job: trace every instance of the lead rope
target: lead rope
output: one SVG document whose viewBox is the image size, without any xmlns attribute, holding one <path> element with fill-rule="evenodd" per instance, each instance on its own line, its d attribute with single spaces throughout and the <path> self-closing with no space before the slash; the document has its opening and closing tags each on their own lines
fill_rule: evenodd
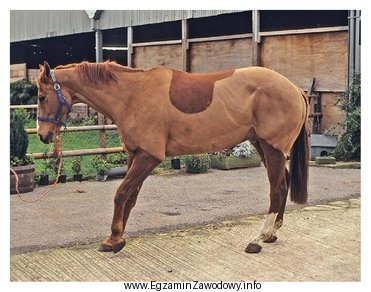
<svg viewBox="0 0 371 292">
<path fill-rule="evenodd" d="M 35 199 L 31 200 L 27 200 L 22 197 L 19 191 L 19 179 L 17 174 L 14 170 L 14 169 L 10 168 L 10 171 L 15 175 L 16 183 L 16 191 L 20 200 L 26 203 L 33 203 L 40 200 L 45 197 L 48 193 L 56 187 L 60 174 L 63 163 L 63 154 L 61 149 L 62 143 L 62 139 L 58 137 L 57 138 L 53 145 L 53 155 L 55 156 L 59 156 L 59 161 L 57 173 L 57 176 L 54 182 L 50 187 L 49 189 L 48 189 L 38 197 Z"/>
</svg>

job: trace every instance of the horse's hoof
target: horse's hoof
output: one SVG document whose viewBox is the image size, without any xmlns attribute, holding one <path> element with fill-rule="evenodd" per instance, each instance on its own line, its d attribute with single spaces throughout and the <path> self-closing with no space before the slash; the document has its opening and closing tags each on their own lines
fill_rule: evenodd
<svg viewBox="0 0 371 292">
<path fill-rule="evenodd" d="M 262 242 L 269 243 L 273 243 L 277 240 L 277 236 L 273 235 L 272 235 L 267 239 Z"/>
<path fill-rule="evenodd" d="M 126 244 L 126 243 L 125 239 L 121 239 L 119 242 L 114 244 L 112 248 L 112 250 L 115 254 L 116 253 L 123 249 Z"/>
<path fill-rule="evenodd" d="M 109 252 L 113 251 L 112 246 L 113 245 L 110 245 L 102 243 L 98 249 L 99 252 Z"/>
<path fill-rule="evenodd" d="M 261 251 L 262 247 L 257 243 L 252 242 L 250 243 L 249 243 L 245 250 L 246 253 L 259 253 Z"/>
<path fill-rule="evenodd" d="M 103 252 L 112 252 L 116 253 L 120 251 L 126 244 L 126 243 L 125 239 L 121 238 L 119 242 L 112 244 L 105 243 L 103 242 L 100 246 L 98 250 L 98 251 Z"/>
</svg>

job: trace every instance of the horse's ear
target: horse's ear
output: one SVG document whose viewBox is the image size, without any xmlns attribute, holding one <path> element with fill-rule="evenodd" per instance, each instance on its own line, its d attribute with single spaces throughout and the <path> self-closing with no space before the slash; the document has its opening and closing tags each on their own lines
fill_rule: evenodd
<svg viewBox="0 0 371 292">
<path fill-rule="evenodd" d="M 43 77 L 48 78 L 50 77 L 50 68 L 49 64 L 45 61 L 44 60 L 43 70 L 44 68 L 43 73 Z M 40 68 L 41 70 L 42 65 Z"/>
<path fill-rule="evenodd" d="M 40 72 L 42 72 L 44 70 L 44 66 L 40 64 L 39 65 Z"/>
</svg>

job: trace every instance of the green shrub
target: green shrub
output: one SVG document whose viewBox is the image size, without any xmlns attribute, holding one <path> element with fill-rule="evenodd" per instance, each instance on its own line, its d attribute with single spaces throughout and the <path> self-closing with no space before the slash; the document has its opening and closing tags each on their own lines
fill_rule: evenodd
<svg viewBox="0 0 371 292">
<path fill-rule="evenodd" d="M 99 174 L 103 175 L 105 174 L 114 166 L 106 160 L 101 158 L 97 156 L 95 157 L 94 157 L 92 161 L 92 165 L 98 175 Z"/>
<path fill-rule="evenodd" d="M 125 164 L 127 164 L 127 154 L 123 153 L 116 153 L 118 154 L 113 154 L 109 156 L 108 155 L 107 161 L 112 164 L 117 166 L 121 166 Z"/>
<path fill-rule="evenodd" d="M 344 133 L 340 139 L 335 149 L 334 154 L 337 160 L 355 160 L 360 161 L 361 155 L 361 85 L 361 76 L 359 73 L 355 73 L 354 76 L 353 83 L 347 91 L 339 97 L 339 103 L 341 110 L 347 113 L 344 123 L 343 122 Z"/>
<path fill-rule="evenodd" d="M 185 160 L 186 168 L 186 172 L 191 173 L 203 173 L 207 172 L 210 167 L 210 159 L 208 154 L 201 154 L 197 155 L 194 155 L 186 156 Z"/>
<path fill-rule="evenodd" d="M 36 104 L 37 102 L 37 98 L 38 90 L 36 85 L 29 82 L 23 79 L 15 82 L 10 83 L 10 104 L 15 105 Z"/>
<path fill-rule="evenodd" d="M 81 156 L 74 158 L 72 161 L 72 165 L 71 169 L 72 169 L 74 174 L 77 175 L 81 173 L 82 161 L 82 157 Z"/>
<path fill-rule="evenodd" d="M 10 115 L 10 163 L 12 166 L 23 165 L 29 164 L 32 160 L 26 157 L 27 150 L 29 141 L 28 136 L 24 128 L 24 126 L 28 119 L 28 113 L 23 109 L 18 109 L 16 110 L 11 110 Z"/>
</svg>

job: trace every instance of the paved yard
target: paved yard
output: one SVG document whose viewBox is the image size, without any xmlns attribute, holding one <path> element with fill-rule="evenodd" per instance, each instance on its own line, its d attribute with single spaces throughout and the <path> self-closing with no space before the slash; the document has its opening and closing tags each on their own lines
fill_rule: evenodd
<svg viewBox="0 0 371 292">
<path fill-rule="evenodd" d="M 191 281 L 195 280 L 210 281 L 360 281 L 360 169 L 346 169 L 310 168 L 309 201 L 307 206 L 300 206 L 289 203 L 283 227 L 279 230 L 277 243 L 265 244 L 260 254 L 246 254 L 244 250 L 249 241 L 255 237 L 261 228 L 269 202 L 269 187 L 264 167 L 229 171 L 213 170 L 206 174 L 190 175 L 180 172 L 168 175 L 152 176 L 146 180 L 136 206 L 129 221 L 127 231 L 127 246 L 117 254 L 96 252 L 100 240 L 109 234 L 113 205 L 113 196 L 121 180 L 102 182 L 95 181 L 61 184 L 44 199 L 33 204 L 25 204 L 16 196 L 11 196 L 10 215 L 11 234 L 10 239 L 11 254 L 10 269 L 11 281 L 143 281 L 147 280 L 170 281 Z M 39 188 L 30 194 L 25 194 L 25 198 L 34 198 L 43 192 L 46 188 Z"/>
<path fill-rule="evenodd" d="M 269 206 L 269 185 L 264 167 L 228 171 L 212 170 L 207 174 L 190 175 L 182 172 L 169 175 L 155 176 L 150 176 L 145 182 L 127 226 L 127 235 L 132 236 L 171 230 L 181 227 L 202 225 L 223 220 L 234 219 L 256 214 L 265 214 Z M 16 195 L 11 195 L 10 214 L 10 245 L 12 253 L 39 250 L 46 248 L 98 242 L 109 234 L 113 210 L 113 197 L 121 179 L 104 182 L 90 181 L 86 182 L 61 184 L 45 198 L 33 204 L 22 203 Z M 310 167 L 309 200 L 308 205 L 318 204 L 360 196 L 360 169 L 334 169 Z M 32 194 L 24 194 L 25 198 L 34 198 L 43 192 L 46 188 L 37 188 Z M 300 207 L 289 202 L 287 209 L 291 209 Z"/>
<path fill-rule="evenodd" d="M 265 244 L 260 254 L 245 254 L 244 249 L 249 240 L 258 232 L 263 220 L 263 216 L 249 216 L 236 220 L 230 220 L 200 227 L 186 228 L 155 235 L 135 237 L 130 239 L 124 250 L 116 254 L 97 252 L 97 244 L 65 248 L 58 248 L 35 252 L 11 255 L 11 281 L 196 281 L 255 281 L 360 281 L 360 199 L 348 199 L 327 204 L 307 207 L 290 211 L 286 216 L 285 226 L 279 231 L 277 243 Z"/>
</svg>

